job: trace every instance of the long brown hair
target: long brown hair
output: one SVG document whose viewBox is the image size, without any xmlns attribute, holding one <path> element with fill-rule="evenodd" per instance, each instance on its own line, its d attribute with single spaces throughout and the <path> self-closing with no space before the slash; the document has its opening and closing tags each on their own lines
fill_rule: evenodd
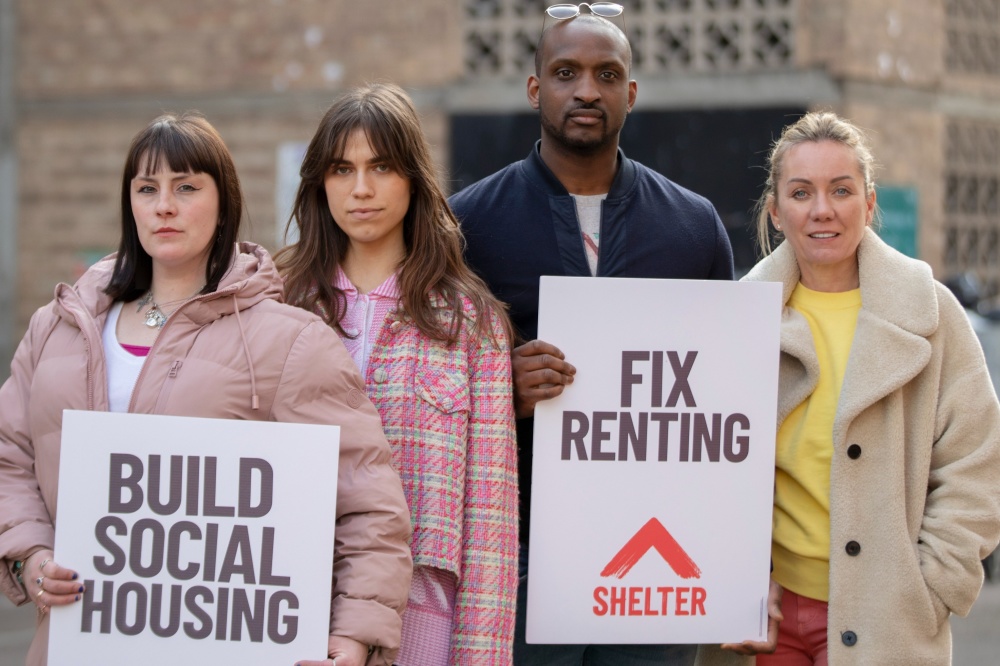
<svg viewBox="0 0 1000 666">
<path fill-rule="evenodd" d="M 440 187 L 416 110 L 408 95 L 397 85 L 381 83 L 358 87 L 342 95 L 325 114 L 308 146 L 300 172 L 301 179 L 288 227 L 297 222 L 300 240 L 276 253 L 275 260 L 285 280 L 286 302 L 321 314 L 342 335 L 346 335 L 340 323 L 345 312 L 346 298 L 333 282 L 336 271 L 345 258 L 350 240 L 335 222 L 330 211 L 324 184 L 330 166 L 342 158 L 347 139 L 358 129 L 365 134 L 374 152 L 386 160 L 387 164 L 411 182 L 412 196 L 402 224 L 406 254 L 398 270 L 402 309 L 424 335 L 451 345 L 457 341 L 466 315 L 461 298 L 468 297 L 476 313 L 472 335 L 496 342 L 490 322 L 490 311 L 498 317 L 509 340 L 512 331 L 503 306 L 493 296 L 484 282 L 467 267 L 462 256 L 464 240 L 457 222 Z M 442 320 L 431 303 L 433 293 L 443 298 L 454 314 Z"/>
</svg>

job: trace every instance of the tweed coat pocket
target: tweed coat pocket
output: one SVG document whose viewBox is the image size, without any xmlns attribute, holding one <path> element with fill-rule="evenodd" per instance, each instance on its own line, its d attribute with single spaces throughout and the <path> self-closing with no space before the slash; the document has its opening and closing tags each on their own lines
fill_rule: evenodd
<svg viewBox="0 0 1000 666">
<path fill-rule="evenodd" d="M 471 404 L 468 382 L 467 378 L 453 371 L 419 372 L 416 378 L 416 387 L 417 395 L 424 401 L 443 413 L 448 414 L 465 411 L 469 411 Z"/>
</svg>

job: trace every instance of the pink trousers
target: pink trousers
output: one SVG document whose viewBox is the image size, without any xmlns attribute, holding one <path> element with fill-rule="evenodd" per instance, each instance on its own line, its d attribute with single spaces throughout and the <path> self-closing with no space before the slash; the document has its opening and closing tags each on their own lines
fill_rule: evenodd
<svg viewBox="0 0 1000 666">
<path fill-rule="evenodd" d="M 776 652 L 770 655 L 757 655 L 756 666 L 827 666 L 827 629 L 828 603 L 801 596 L 787 589 L 783 593 L 781 609 L 784 618 L 779 627 L 778 644 Z"/>
</svg>

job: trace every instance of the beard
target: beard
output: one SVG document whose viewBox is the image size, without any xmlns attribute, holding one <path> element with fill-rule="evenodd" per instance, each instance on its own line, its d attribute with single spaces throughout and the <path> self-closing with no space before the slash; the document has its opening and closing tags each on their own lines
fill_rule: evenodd
<svg viewBox="0 0 1000 666">
<path fill-rule="evenodd" d="M 603 130 L 599 133 L 592 133 L 581 136 L 571 136 L 566 128 L 570 122 L 568 113 L 561 118 L 561 124 L 557 125 L 545 112 L 540 103 L 539 108 L 540 123 L 544 134 L 551 138 L 555 143 L 566 151 L 583 156 L 588 156 L 598 153 L 616 143 L 624 122 L 624 114 L 621 123 L 614 128 L 607 125 L 608 118 L 607 113 L 602 111 L 601 123 L 599 127 Z M 597 108 L 592 106 L 583 106 L 578 108 Z"/>
</svg>

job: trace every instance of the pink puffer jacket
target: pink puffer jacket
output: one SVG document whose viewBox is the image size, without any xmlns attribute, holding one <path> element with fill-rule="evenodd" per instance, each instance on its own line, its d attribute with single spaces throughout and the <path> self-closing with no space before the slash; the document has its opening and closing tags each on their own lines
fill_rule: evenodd
<svg viewBox="0 0 1000 666">
<path fill-rule="evenodd" d="M 200 296 L 182 305 L 168 320 L 146 360 L 134 390 L 130 411 L 136 413 L 341 425 L 331 634 L 346 636 L 378 648 L 368 663 L 391 664 L 400 639 L 400 615 L 408 594 L 411 571 L 409 514 L 379 419 L 352 360 L 335 333 L 316 316 L 279 302 L 283 285 L 267 252 L 254 244 L 241 243 L 233 265 L 214 293 Z M 111 278 L 112 256 L 94 265 L 73 287 L 60 283 L 53 301 L 36 312 L 13 360 L 10 377 L 0 390 L 0 590 L 18 605 L 27 601 L 25 593 L 10 572 L 13 562 L 40 548 L 52 548 L 57 507 L 57 492 L 62 414 L 64 409 L 108 411 L 107 378 L 100 332 L 112 300 L 101 291 Z M 46 663 L 47 623 L 43 618 L 29 654 L 29 665 Z"/>
</svg>

